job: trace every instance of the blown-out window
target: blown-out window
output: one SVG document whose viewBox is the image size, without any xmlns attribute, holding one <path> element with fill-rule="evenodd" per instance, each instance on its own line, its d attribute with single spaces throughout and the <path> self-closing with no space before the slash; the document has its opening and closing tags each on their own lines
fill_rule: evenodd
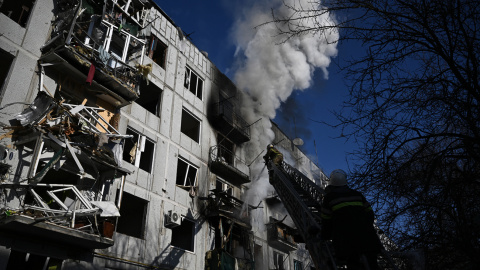
<svg viewBox="0 0 480 270">
<path fill-rule="evenodd" d="M 194 94 L 201 100 L 202 100 L 203 88 L 203 81 L 198 75 L 193 72 L 190 68 L 186 67 L 184 85 L 184 87 Z"/>
<path fill-rule="evenodd" d="M 25 27 L 27 23 L 33 8 L 35 1 L 33 0 L 6 0 L 0 2 L 0 13 L 4 14 L 11 19 L 21 26 Z"/>
<path fill-rule="evenodd" d="M 181 132 L 189 137 L 193 140 L 199 143 L 200 139 L 200 120 L 191 113 L 184 109 L 182 111 L 181 128 Z"/>
<path fill-rule="evenodd" d="M 140 96 L 135 102 L 144 108 L 148 111 L 157 116 L 160 116 L 160 109 L 162 90 L 153 83 L 148 83 L 143 79 L 140 85 Z"/>
<path fill-rule="evenodd" d="M 155 148 L 155 144 L 152 140 L 130 128 L 127 128 L 126 135 L 131 135 L 134 137 L 125 139 L 125 143 L 123 155 L 123 160 L 124 160 L 149 173 L 153 172 L 152 171 L 154 158 Z"/>
<path fill-rule="evenodd" d="M 183 217 L 182 218 L 181 225 L 176 227 L 172 228 L 172 232 L 171 245 L 178 248 L 194 252 L 195 236 L 195 223 Z"/>
<path fill-rule="evenodd" d="M 121 205 L 120 210 L 120 217 L 117 224 L 117 232 L 123 234 L 137 238 L 144 239 L 145 225 L 146 221 L 146 217 L 148 205 L 148 201 L 138 197 L 126 192 L 123 192 Z"/>
<path fill-rule="evenodd" d="M 197 176 L 198 168 L 184 159 L 180 157 L 179 156 L 177 167 L 177 169 L 176 184 L 182 187 L 187 187 L 196 186 L 197 182 Z"/>
<path fill-rule="evenodd" d="M 233 196 L 233 186 L 229 184 L 228 184 L 224 181 L 217 178 L 216 183 L 216 187 L 217 191 L 225 192 L 227 194 L 231 196 Z"/>
<path fill-rule="evenodd" d="M 218 155 L 220 159 L 226 162 L 226 163 L 230 165 L 234 165 L 235 144 L 226 138 L 226 137 L 219 133 L 217 137 L 218 145 Z"/>
<path fill-rule="evenodd" d="M 153 34 L 150 39 L 148 50 L 146 52 L 148 56 L 149 57 L 162 68 L 165 69 L 166 58 L 167 52 L 167 48 L 168 46 L 161 41 L 156 37 Z"/>
</svg>

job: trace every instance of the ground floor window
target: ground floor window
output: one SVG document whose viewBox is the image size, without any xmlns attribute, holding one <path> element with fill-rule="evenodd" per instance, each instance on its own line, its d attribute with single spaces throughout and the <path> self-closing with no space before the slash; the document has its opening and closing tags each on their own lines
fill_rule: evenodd
<svg viewBox="0 0 480 270">
<path fill-rule="evenodd" d="M 192 221 L 183 217 L 182 218 L 181 225 L 176 227 L 172 228 L 172 232 L 171 245 L 178 248 L 194 252 L 195 228 L 195 223 Z"/>
<path fill-rule="evenodd" d="M 146 221 L 146 217 L 148 206 L 148 201 L 138 197 L 126 192 L 123 192 L 121 205 L 120 210 L 120 217 L 117 224 L 117 232 L 123 234 L 134 237 L 144 239 L 145 225 Z"/>
</svg>

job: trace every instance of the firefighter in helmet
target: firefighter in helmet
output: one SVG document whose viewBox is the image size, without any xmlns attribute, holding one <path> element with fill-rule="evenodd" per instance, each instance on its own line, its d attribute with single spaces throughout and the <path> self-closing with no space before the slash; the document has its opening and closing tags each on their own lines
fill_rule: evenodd
<svg viewBox="0 0 480 270">
<path fill-rule="evenodd" d="M 263 157 L 267 165 L 269 172 L 269 178 L 270 182 L 272 182 L 273 176 L 273 168 L 268 167 L 269 165 L 269 160 L 272 160 L 273 164 L 278 167 L 283 161 L 283 154 L 277 149 L 272 145 L 274 144 L 268 144 L 267 147 L 267 152 Z"/>
<path fill-rule="evenodd" d="M 330 174 L 329 185 L 325 188 L 326 194 L 323 199 L 321 210 L 322 227 L 321 236 L 323 240 L 331 240 L 338 259 L 346 263 L 349 269 L 366 269 L 375 270 L 379 269 L 377 261 L 377 254 L 380 253 L 382 246 L 376 233 L 374 226 L 374 214 L 372 208 L 363 195 L 359 192 L 347 186 L 347 174 L 342 170 L 335 170 Z M 368 262 L 368 268 L 364 267 L 365 261 Z"/>
</svg>

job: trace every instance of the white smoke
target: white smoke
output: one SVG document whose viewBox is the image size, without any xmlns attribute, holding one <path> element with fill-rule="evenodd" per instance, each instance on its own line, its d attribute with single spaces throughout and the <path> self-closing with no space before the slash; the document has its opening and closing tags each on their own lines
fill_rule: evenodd
<svg viewBox="0 0 480 270">
<path fill-rule="evenodd" d="M 320 1 L 302 0 L 266 0 L 258 1 L 243 12 L 234 27 L 234 35 L 237 46 L 236 57 L 242 59 L 234 77 L 235 84 L 247 94 L 242 102 L 242 114 L 248 123 L 252 123 L 260 119 L 260 121 L 251 126 L 251 140 L 245 145 L 245 152 L 246 160 L 252 160 L 257 157 L 267 144 L 272 142 L 274 138 L 270 120 L 275 118 L 276 111 L 285 100 L 296 90 L 301 91 L 310 87 L 315 69 L 322 69 L 325 79 L 329 79 L 327 69 L 333 57 L 337 55 L 336 42 L 339 37 L 338 31 L 334 29 L 328 33 L 312 32 L 294 37 L 282 43 L 283 37 L 279 37 L 277 26 L 273 24 L 259 25 L 272 20 L 272 7 L 275 14 L 288 17 L 293 11 L 285 5 L 308 10 L 319 10 Z M 247 194 L 246 203 L 255 204 L 266 197 L 269 185 L 266 169 L 262 171 L 264 165 L 260 157 L 251 166 L 252 183 L 249 190 L 256 194 Z M 327 13 L 314 19 L 302 21 L 303 27 L 315 27 L 315 23 L 322 22 L 322 24 L 330 26 L 334 24 L 330 15 Z"/>
</svg>

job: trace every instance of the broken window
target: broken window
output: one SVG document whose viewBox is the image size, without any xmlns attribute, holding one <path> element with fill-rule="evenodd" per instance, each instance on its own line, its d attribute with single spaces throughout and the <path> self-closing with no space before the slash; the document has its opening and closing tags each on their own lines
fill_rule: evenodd
<svg viewBox="0 0 480 270">
<path fill-rule="evenodd" d="M 203 83 L 204 83 L 202 79 L 190 69 L 191 68 L 186 67 L 184 85 L 184 87 L 194 94 L 202 101 Z"/>
<path fill-rule="evenodd" d="M 300 261 L 294 260 L 294 270 L 303 270 L 303 265 Z"/>
<path fill-rule="evenodd" d="M 190 163 L 184 159 L 180 157 L 179 156 L 177 167 L 177 169 L 176 184 L 182 187 L 187 187 L 196 186 L 197 184 L 197 174 L 198 168 Z"/>
<path fill-rule="evenodd" d="M 284 256 L 281 254 L 277 252 L 273 252 L 274 265 L 277 270 L 285 270 L 284 265 Z"/>
<path fill-rule="evenodd" d="M 12 63 L 13 63 L 14 57 L 9 53 L 0 49 L 0 91 L 2 90 L 7 77 Z M 3 97 L 3 90 L 1 96 L 0 94 L 0 98 Z"/>
<path fill-rule="evenodd" d="M 219 133 L 217 137 L 218 145 L 218 157 L 220 158 L 228 164 L 230 165 L 234 165 L 234 155 L 235 147 L 234 143 L 227 139 L 226 137 Z"/>
<path fill-rule="evenodd" d="M 150 39 L 148 51 L 147 49 L 146 54 L 156 63 L 165 70 L 167 47 L 169 47 L 165 44 L 163 42 L 153 35 L 152 35 Z"/>
<path fill-rule="evenodd" d="M 149 202 L 145 200 L 126 192 L 123 192 L 121 205 L 120 210 L 120 216 L 118 220 L 117 227 L 117 232 L 123 234 L 137 238 L 144 239 L 145 226 L 148 203 Z"/>
<path fill-rule="evenodd" d="M 11 19 L 21 26 L 26 27 L 29 17 L 35 2 L 35 0 L 11 0 L 9 1 L 1 1 L 0 6 L 0 12 L 4 14 Z"/>
<path fill-rule="evenodd" d="M 134 138 L 125 139 L 125 144 L 123 154 L 123 160 L 124 160 L 149 173 L 153 172 L 152 171 L 155 151 L 155 143 L 144 135 L 140 134 L 131 128 L 127 128 L 126 135 L 132 135 Z"/>
<path fill-rule="evenodd" d="M 181 128 L 181 132 L 189 137 L 193 140 L 199 143 L 200 135 L 200 120 L 191 113 L 183 109 L 182 111 Z"/>
<path fill-rule="evenodd" d="M 85 38 L 84 43 L 89 46 L 92 46 L 99 51 L 101 60 L 103 62 L 112 68 L 118 68 L 122 67 L 123 63 L 127 63 L 139 57 L 144 44 L 144 42 L 136 37 L 125 25 L 121 24 L 117 26 L 105 20 L 100 21 L 100 18 L 94 15 L 91 20 L 90 24 L 87 31 L 88 35 L 80 34 L 79 38 Z"/>
<path fill-rule="evenodd" d="M 195 223 L 189 220 L 184 217 L 182 217 L 181 225 L 176 227 L 172 228 L 172 232 L 171 245 L 178 248 L 189 251 L 194 252 L 195 228 Z"/>
<path fill-rule="evenodd" d="M 233 196 L 233 186 L 228 184 L 224 181 L 217 178 L 216 183 L 216 190 L 219 191 L 225 191 L 228 195 Z"/>
<path fill-rule="evenodd" d="M 160 116 L 160 105 L 162 90 L 154 84 L 152 83 L 147 84 L 145 80 L 142 80 L 142 82 L 140 85 L 140 95 L 139 97 L 135 102 L 144 108 L 148 111 L 157 116 Z"/>
</svg>

